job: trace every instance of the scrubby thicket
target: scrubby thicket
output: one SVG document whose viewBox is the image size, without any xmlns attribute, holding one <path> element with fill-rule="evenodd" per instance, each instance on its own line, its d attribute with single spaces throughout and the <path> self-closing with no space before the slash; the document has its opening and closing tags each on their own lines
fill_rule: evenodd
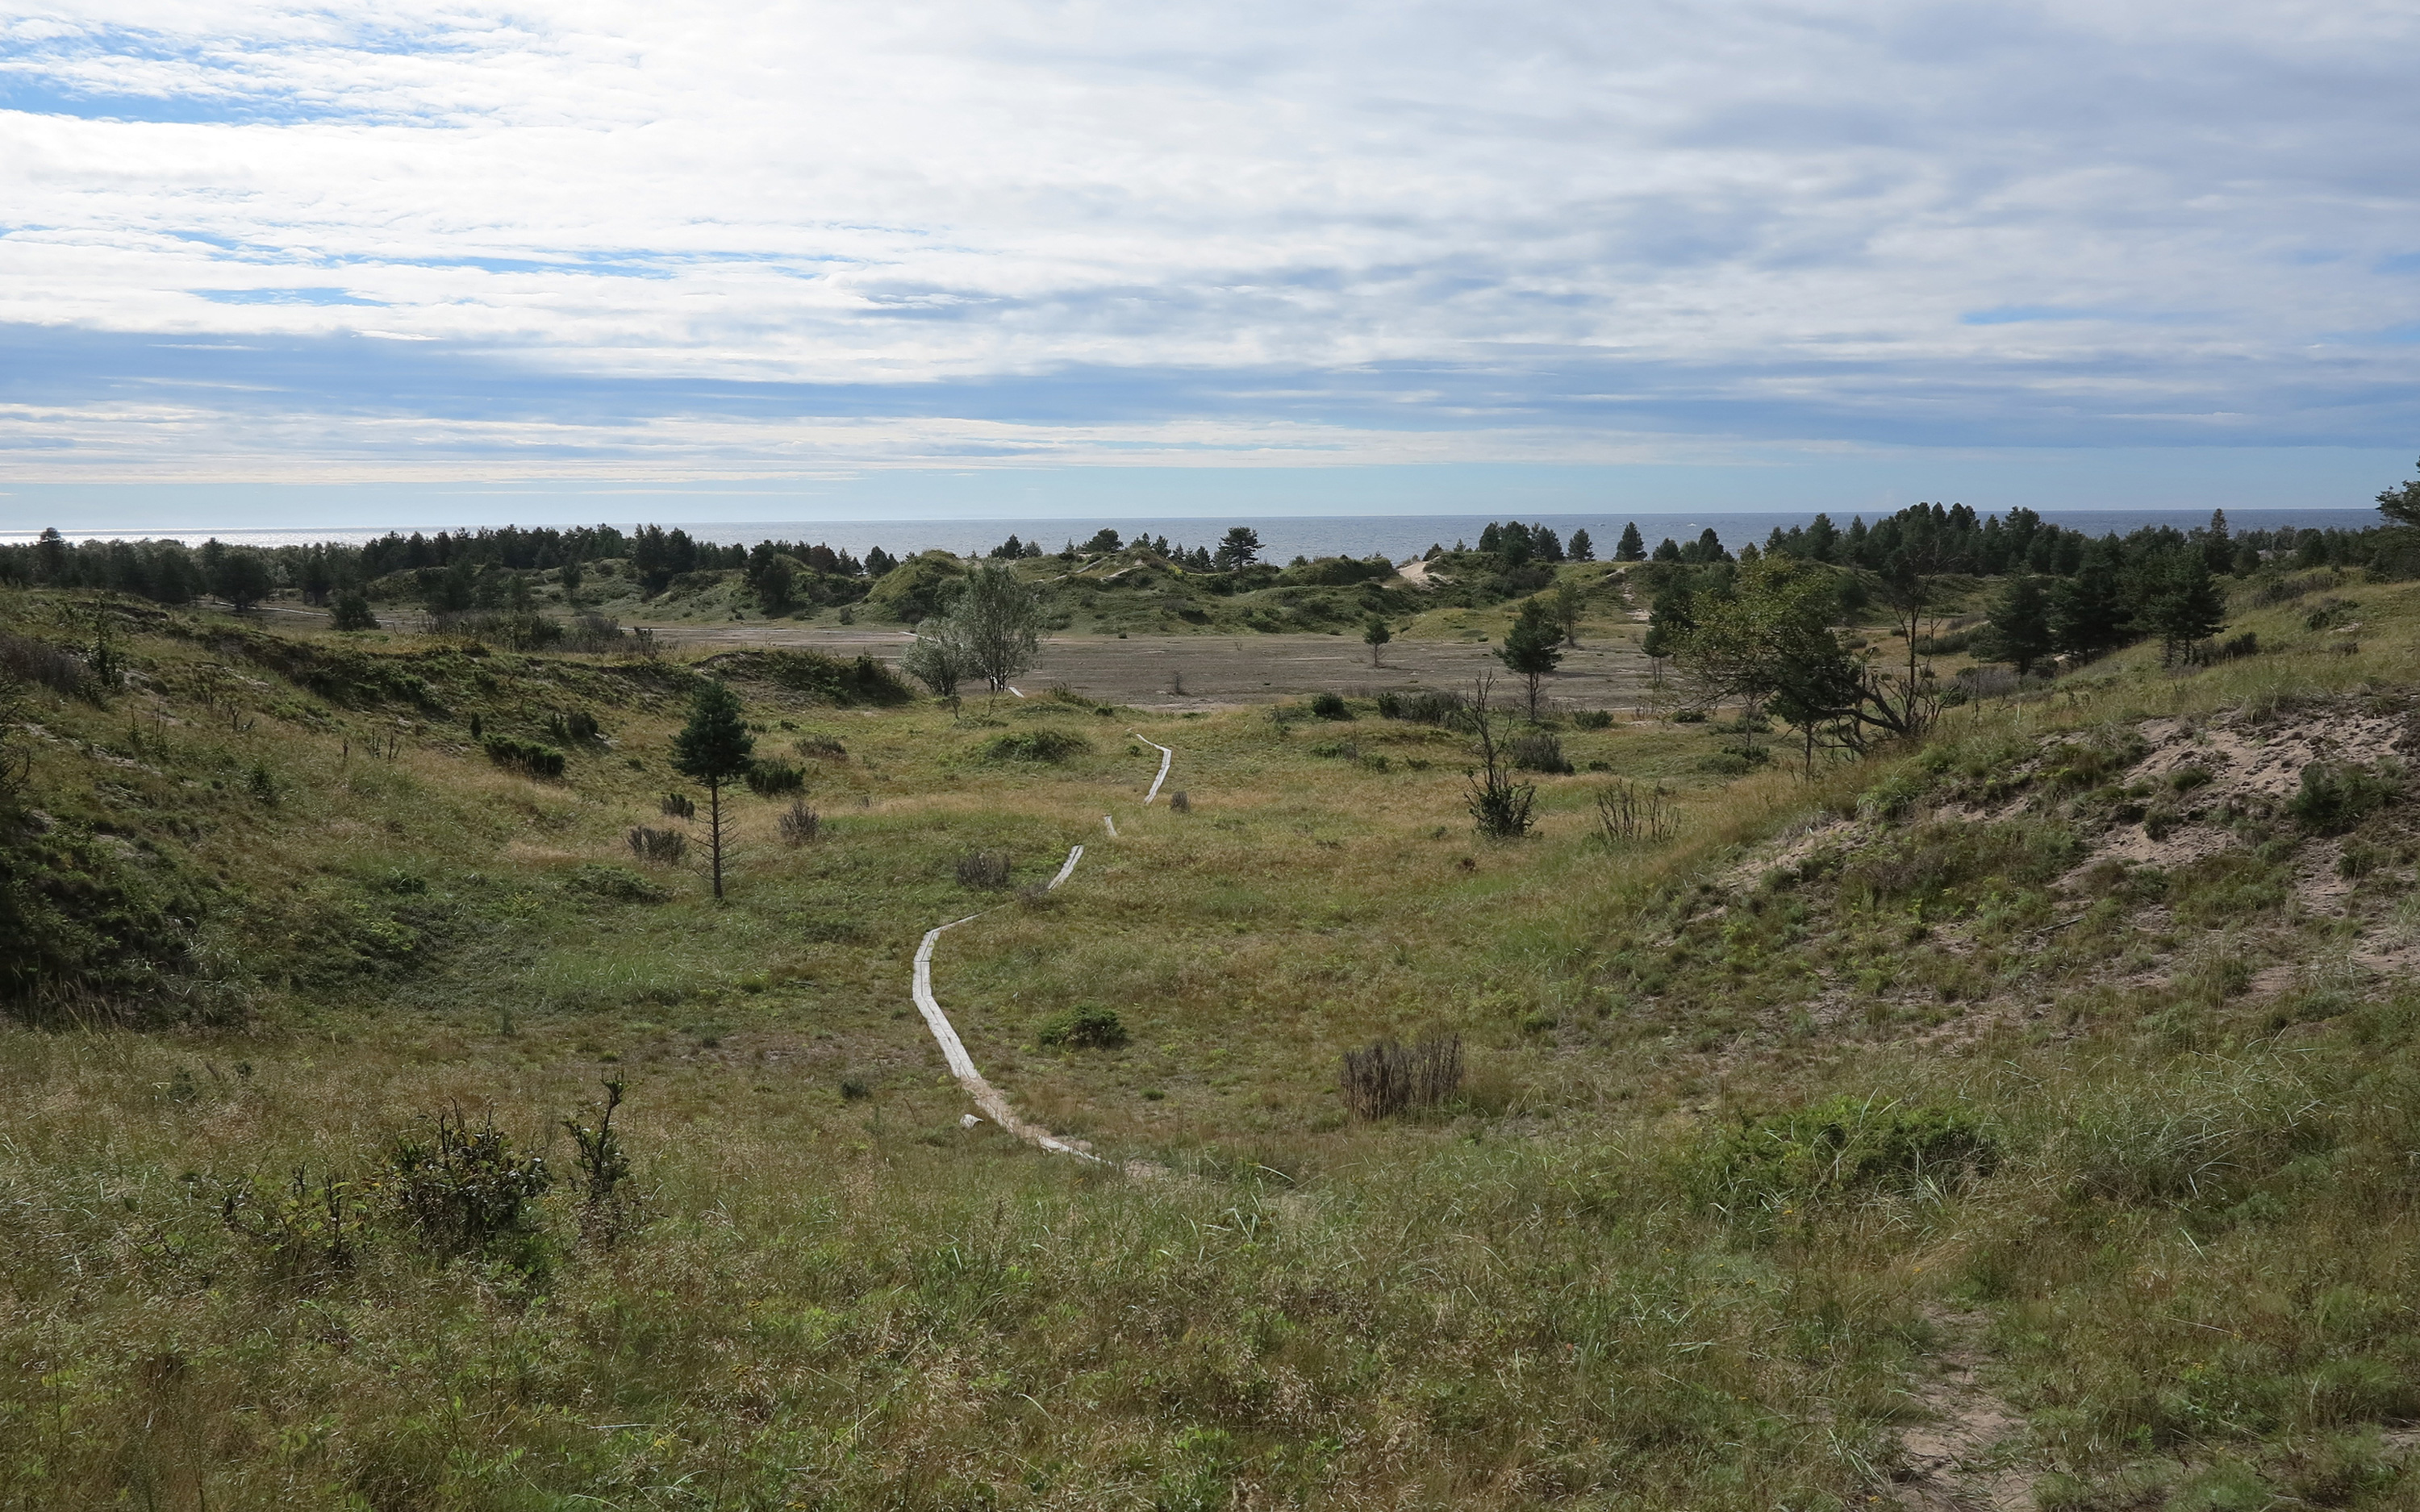
<svg viewBox="0 0 2420 1512">
<path fill-rule="evenodd" d="M 508 640 L 494 624 L 570 619 L 527 575 L 588 608 L 626 572 L 600 532 L 498 535 L 456 621 L 343 631 L 316 616 L 245 617 L 74 575 L 110 554 L 54 542 L 0 595 L 0 1468 L 8 1504 L 250 1507 L 1675 1507 L 2412 1505 L 2420 1386 L 2420 810 L 2412 795 L 2420 591 L 2401 583 L 2397 532 L 2215 550 L 2213 531 L 2121 558 L 2199 563 L 2235 656 L 2122 640 L 1996 681 L 1928 668 L 1888 594 L 1916 579 L 1957 617 L 2009 587 L 1904 557 L 1916 532 L 1982 536 L 1928 510 L 1878 563 L 1778 541 L 1751 561 L 1656 563 L 1634 533 L 1611 550 L 1639 607 L 1686 581 L 1668 717 L 1557 706 L 1413 692 L 1197 716 L 1108 706 L 1071 688 L 945 706 L 866 661 L 768 651 L 649 655 L 624 637 Z M 1426 565 L 1465 605 L 1521 594 L 1534 649 L 1622 631 L 1616 587 L 1558 598 L 1599 546 L 1510 524 Z M 1033 1119 L 1111 1158 L 1086 1165 L 974 1126 L 908 995 L 923 932 L 982 909 L 938 948 L 934 983 L 978 1063 Z M 1418 592 L 1349 563 L 1260 568 L 1231 537 L 1205 575 L 1328 604 Z M 1194 547 L 995 559 L 1091 584 L 1191 581 Z M 1846 671 L 1884 697 L 1923 697 L 1916 735 L 1848 741 L 1811 702 Z M 965 563 L 909 557 L 873 580 L 779 552 L 876 603 L 944 610 Z M 1715 633 L 1753 610 L 1790 652 L 1714 697 Z M 1137 803 L 1159 759 L 1129 733 L 1173 748 L 1183 807 Z M 1797 619 L 1802 571 L 1874 594 Z M 1783 763 L 1758 734 L 1805 716 L 1807 739 Z M 427 570 L 404 542 L 363 588 Z"/>
</svg>

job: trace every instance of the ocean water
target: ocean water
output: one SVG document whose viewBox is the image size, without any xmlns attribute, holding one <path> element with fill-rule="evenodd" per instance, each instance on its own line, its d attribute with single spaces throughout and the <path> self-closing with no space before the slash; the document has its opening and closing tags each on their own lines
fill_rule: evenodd
<svg viewBox="0 0 2420 1512">
<path fill-rule="evenodd" d="M 1281 563 L 1296 556 L 1385 555 L 1400 562 L 1435 546 L 1477 541 L 1490 516 L 1342 516 L 1274 517 L 881 521 L 711 522 L 681 525 L 692 537 L 723 545 L 778 539 L 826 544 L 860 556 L 876 545 L 899 557 L 935 548 L 963 554 L 985 552 L 1013 534 L 1054 551 L 1066 542 L 1081 543 L 1105 526 L 1130 539 L 1144 530 L 1179 547 L 1214 546 L 1232 525 L 1249 525 L 1260 533 L 1264 559 Z M 1636 520 L 1650 548 L 1667 537 L 1686 542 L 1712 527 L 1728 548 L 1763 541 L 1774 529 L 1807 525 L 1813 511 L 1728 514 L 1580 514 L 1534 517 L 1568 541 L 1575 530 L 1588 530 L 1598 558 L 1609 557 L 1625 523 Z M 358 543 L 384 535 L 390 527 L 372 529 L 193 530 L 90 532 L 77 539 L 177 538 L 194 545 L 212 537 L 232 544 L 272 547 L 318 541 Z M 2040 511 L 2046 520 L 2096 534 L 2164 525 L 2189 530 L 2208 523 L 2206 512 L 2165 510 L 2120 511 Z M 2229 512 L 2233 529 L 2363 529 L 2381 522 L 2375 509 L 2255 510 Z M 405 524 L 391 527 L 405 533 L 473 527 Z M 31 540 L 36 532 L 0 531 L 0 543 Z M 1835 514 L 1835 521 L 1845 529 L 1850 517 Z"/>
</svg>

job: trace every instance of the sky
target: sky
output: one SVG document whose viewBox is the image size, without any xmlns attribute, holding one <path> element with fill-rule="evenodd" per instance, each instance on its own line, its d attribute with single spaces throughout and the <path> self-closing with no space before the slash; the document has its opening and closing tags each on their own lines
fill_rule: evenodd
<svg viewBox="0 0 2420 1512">
<path fill-rule="evenodd" d="M 554 519 L 1099 515 L 1107 507 L 1301 513 L 1891 507 L 1919 499 L 2065 507 L 2354 507 L 2412 472 L 2420 440 L 2419 9 L 2407 4 L 796 4 L 148 0 L 0 4 L 0 526 L 371 524 Z"/>
</svg>

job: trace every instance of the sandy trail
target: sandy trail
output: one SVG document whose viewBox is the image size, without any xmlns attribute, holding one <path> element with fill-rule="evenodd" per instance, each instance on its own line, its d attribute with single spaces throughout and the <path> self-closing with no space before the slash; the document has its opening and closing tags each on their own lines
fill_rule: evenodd
<svg viewBox="0 0 2420 1512">
<path fill-rule="evenodd" d="M 1013 1135 L 1048 1152 L 1069 1154 L 1090 1162 L 1099 1160 L 1082 1141 L 1065 1140 L 1017 1117 L 1002 1093 L 979 1072 L 957 1032 L 939 1005 L 932 985 L 932 960 L 938 941 L 945 932 L 985 916 L 986 910 L 939 925 L 925 933 L 915 957 L 911 992 L 914 1002 L 943 1054 L 948 1070 L 985 1116 Z M 1173 750 L 1131 733 L 1136 740 L 1161 752 L 1161 765 L 1143 801 L 1147 805 L 1157 795 L 1172 764 Z M 1071 878 L 1085 848 L 1079 844 L 1072 847 L 1065 861 L 1045 888 L 1052 891 Z M 1117 834 L 1112 815 L 1103 815 L 1109 836 Z"/>
<path fill-rule="evenodd" d="M 1130 735 L 1139 742 L 1161 752 L 1161 762 L 1157 773 L 1142 803 L 1147 807 L 1156 797 L 1168 775 L 1172 761 L 1173 749 L 1154 743 L 1130 731 Z"/>
</svg>

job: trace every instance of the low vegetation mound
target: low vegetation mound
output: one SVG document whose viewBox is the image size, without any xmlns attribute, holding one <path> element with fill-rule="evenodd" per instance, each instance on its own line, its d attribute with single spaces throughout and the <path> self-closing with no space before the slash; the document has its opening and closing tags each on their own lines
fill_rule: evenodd
<svg viewBox="0 0 2420 1512">
<path fill-rule="evenodd" d="M 1061 729 L 1046 728 L 998 734 L 985 742 L 980 752 L 985 761 L 1046 764 L 1059 764 L 1093 750 L 1090 741 L 1079 734 Z"/>
</svg>

